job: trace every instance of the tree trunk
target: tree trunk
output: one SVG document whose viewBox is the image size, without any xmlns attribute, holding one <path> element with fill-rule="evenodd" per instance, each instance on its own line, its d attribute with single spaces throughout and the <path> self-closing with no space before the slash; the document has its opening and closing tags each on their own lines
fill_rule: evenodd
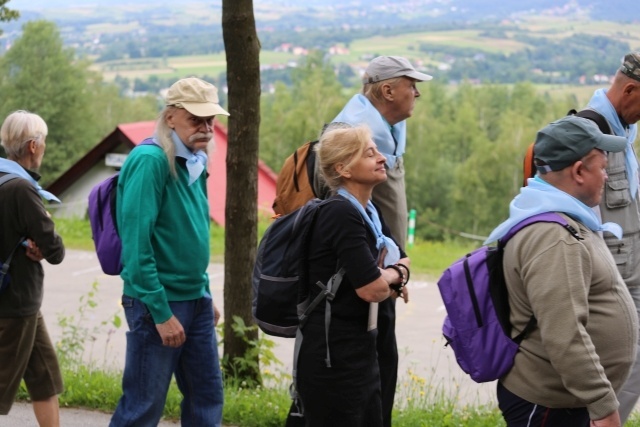
<svg viewBox="0 0 640 427">
<path fill-rule="evenodd" d="M 256 253 L 257 233 L 257 195 L 259 130 L 260 118 L 260 80 L 259 59 L 260 45 L 256 31 L 252 0 L 222 0 L 222 24 L 227 66 L 228 104 L 230 116 L 228 122 L 228 142 L 226 162 L 227 175 L 225 221 L 226 225 L 225 240 L 224 317 L 224 342 L 225 370 L 227 374 L 252 383 L 260 383 L 258 354 L 250 351 L 249 341 L 258 340 L 258 330 L 246 331 L 242 336 L 236 336 L 232 328 L 234 315 L 241 317 L 246 325 L 253 324 L 251 309 L 252 294 L 251 277 Z M 236 363 L 237 358 L 242 359 L 244 363 Z"/>
</svg>

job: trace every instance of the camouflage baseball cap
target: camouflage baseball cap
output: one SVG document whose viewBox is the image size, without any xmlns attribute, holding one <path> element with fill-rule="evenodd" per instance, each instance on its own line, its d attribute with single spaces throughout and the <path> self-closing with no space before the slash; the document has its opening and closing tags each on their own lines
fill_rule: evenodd
<svg viewBox="0 0 640 427">
<path fill-rule="evenodd" d="M 621 66 L 619 70 L 621 72 L 627 76 L 635 80 L 640 81 L 640 52 L 632 52 L 627 54 L 624 58 Z"/>
</svg>

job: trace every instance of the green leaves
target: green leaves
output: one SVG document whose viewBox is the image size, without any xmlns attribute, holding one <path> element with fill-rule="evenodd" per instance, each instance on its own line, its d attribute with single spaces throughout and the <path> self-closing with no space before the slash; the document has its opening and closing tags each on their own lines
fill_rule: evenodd
<svg viewBox="0 0 640 427">
<path fill-rule="evenodd" d="M 0 97 L 3 101 L 0 107 L 0 118 L 18 109 L 28 110 L 41 116 L 48 126 L 47 148 L 40 172 L 43 177 L 41 183 L 44 187 L 50 183 L 94 146 L 120 123 L 154 118 L 157 112 L 155 99 L 130 100 L 121 98 L 116 88 L 103 83 L 101 77 L 89 69 L 90 62 L 76 58 L 73 50 L 63 46 L 59 30 L 54 23 L 42 20 L 27 22 L 23 27 L 23 34 L 0 60 Z"/>
</svg>

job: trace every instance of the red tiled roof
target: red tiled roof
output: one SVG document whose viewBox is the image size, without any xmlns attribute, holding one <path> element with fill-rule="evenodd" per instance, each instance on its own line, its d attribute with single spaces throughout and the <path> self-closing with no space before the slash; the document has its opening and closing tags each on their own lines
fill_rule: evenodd
<svg viewBox="0 0 640 427">
<path fill-rule="evenodd" d="M 48 187 L 47 190 L 55 194 L 62 194 L 74 182 L 79 179 L 100 161 L 102 161 L 107 153 L 112 152 L 119 144 L 123 144 L 130 149 L 146 138 L 152 136 L 155 128 L 155 121 L 145 121 L 119 125 L 113 132 L 106 137 Z M 215 149 L 210 153 L 208 168 L 209 175 L 207 187 L 208 191 L 210 216 L 217 224 L 224 226 L 225 218 L 227 131 L 223 125 L 215 120 L 214 130 Z M 258 161 L 258 208 L 272 212 L 271 208 L 275 195 L 276 181 L 277 175 L 267 166 L 262 161 Z"/>
</svg>

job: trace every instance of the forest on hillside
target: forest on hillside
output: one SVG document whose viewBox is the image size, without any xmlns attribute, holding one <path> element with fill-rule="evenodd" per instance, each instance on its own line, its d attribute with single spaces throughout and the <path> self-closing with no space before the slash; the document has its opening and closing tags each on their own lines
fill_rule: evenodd
<svg viewBox="0 0 640 427">
<path fill-rule="evenodd" d="M 522 179 L 522 162 L 525 149 L 535 138 L 537 131 L 551 121 L 565 115 L 570 108 L 582 108 L 573 96 L 557 99 L 539 91 L 529 82 L 522 82 L 513 86 L 497 85 L 474 86 L 467 83 L 452 89 L 445 84 L 434 80 L 417 84 L 422 95 L 417 99 L 413 115 L 408 121 L 407 151 L 405 157 L 407 193 L 409 209 L 417 209 L 417 236 L 428 239 L 445 239 L 464 234 L 487 236 L 494 227 L 508 216 L 508 203 L 520 190 Z M 333 119 L 357 89 L 345 95 L 332 69 L 317 58 L 310 57 L 307 64 L 295 72 L 292 86 L 279 84 L 273 95 L 263 95 L 261 110 L 260 141 L 260 158 L 277 172 L 285 158 L 306 140 L 316 139 L 323 125 Z"/>
<path fill-rule="evenodd" d="M 418 85 L 421 94 L 408 125 L 408 144 L 406 160 L 406 177 L 409 207 L 418 211 L 418 235 L 423 238 L 443 239 L 463 233 L 486 235 L 507 213 L 508 203 L 520 188 L 522 156 L 525 148 L 535 137 L 537 130 L 572 108 L 580 108 L 575 98 L 559 99 L 540 92 L 531 82 L 523 82 L 513 85 L 473 85 L 466 83 L 453 87 L 435 79 Z M 153 119 L 159 110 L 158 98 L 129 99 L 119 96 L 114 85 L 102 82 L 99 76 L 89 71 L 87 63 L 75 61 L 72 50 L 63 47 L 60 36 L 54 24 L 41 21 L 30 23 L 8 54 L 0 58 L 0 96 L 3 100 L 0 116 L 19 108 L 31 110 L 41 115 L 50 126 L 47 142 L 47 159 L 42 169 L 44 187 L 64 171 L 109 133 L 118 123 Z M 318 53 L 309 56 L 306 63 L 293 71 L 291 84 L 277 83 L 274 92 L 262 96 L 260 130 L 260 158 L 277 172 L 286 157 L 305 141 L 316 138 L 323 125 L 334 118 L 348 99 L 359 90 L 357 86 L 344 90 L 331 65 Z"/>
<path fill-rule="evenodd" d="M 498 84 L 490 78 L 483 86 L 470 81 L 461 73 L 458 85 L 450 85 L 445 77 L 418 84 L 422 95 L 408 124 L 408 144 L 406 162 L 406 174 L 409 208 L 418 211 L 418 236 L 431 239 L 444 239 L 464 233 L 484 236 L 508 214 L 508 203 L 520 188 L 522 155 L 526 146 L 533 140 L 538 129 L 567 112 L 571 108 L 581 108 L 574 97 L 558 99 L 542 92 L 532 83 L 540 81 L 526 72 L 535 64 L 543 70 L 545 66 L 559 68 L 559 72 L 548 73 L 570 81 L 583 66 L 582 72 L 596 72 L 605 60 L 608 74 L 613 73 L 621 57 L 630 46 L 609 39 L 577 37 L 553 50 L 551 43 L 538 52 L 524 52 L 517 63 L 505 62 L 492 73 L 502 73 L 506 82 L 518 81 L 511 85 Z M 47 160 L 42 169 L 44 187 L 51 182 L 110 132 L 119 123 L 154 119 L 161 101 L 155 95 L 135 99 L 122 97 L 117 85 L 104 82 L 99 74 L 89 70 L 90 60 L 78 60 L 77 51 L 63 44 L 63 37 L 54 22 L 34 21 L 25 25 L 23 33 L 0 59 L 0 78 L 1 117 L 16 109 L 27 109 L 41 114 L 51 128 L 47 141 Z M 358 84 L 345 85 L 322 50 L 315 50 L 296 68 L 292 68 L 287 82 L 275 82 L 273 93 L 262 93 L 260 130 L 260 157 L 275 171 L 279 170 L 283 160 L 304 141 L 316 138 L 323 125 L 332 120 L 349 98 L 358 91 Z M 484 61 L 474 58 L 477 64 L 499 64 L 499 56 Z M 473 62 L 455 69 L 472 70 Z M 222 88 L 225 80 L 211 77 Z M 157 78 L 157 83 L 167 88 L 167 82 Z"/>
</svg>

